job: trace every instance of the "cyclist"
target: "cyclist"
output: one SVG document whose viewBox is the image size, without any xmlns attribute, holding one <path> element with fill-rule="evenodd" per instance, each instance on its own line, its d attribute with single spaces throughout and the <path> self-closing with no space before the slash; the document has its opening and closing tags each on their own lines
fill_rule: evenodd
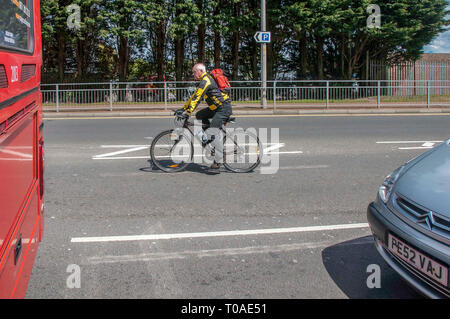
<svg viewBox="0 0 450 319">
<path fill-rule="evenodd" d="M 210 167 L 209 171 L 213 173 L 220 173 L 220 166 L 223 162 L 223 145 L 222 136 L 220 129 L 222 126 L 232 113 L 231 100 L 229 96 L 220 90 L 213 77 L 206 72 L 206 67 L 202 62 L 194 65 L 192 73 L 196 81 L 200 81 L 200 82 L 196 90 L 187 102 L 182 110 L 186 112 L 190 116 L 199 104 L 203 97 L 208 105 L 208 107 L 201 110 L 196 113 L 196 119 L 202 121 L 202 126 L 205 131 L 207 136 L 215 150 L 214 155 L 214 162 Z"/>
</svg>

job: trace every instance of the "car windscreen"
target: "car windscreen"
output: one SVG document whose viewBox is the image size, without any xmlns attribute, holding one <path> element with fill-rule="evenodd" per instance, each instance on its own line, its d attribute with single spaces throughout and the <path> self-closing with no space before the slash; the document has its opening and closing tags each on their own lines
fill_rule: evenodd
<svg viewBox="0 0 450 319">
<path fill-rule="evenodd" d="M 33 52 L 33 15 L 32 0 L 0 0 L 0 49 L 15 50 L 27 52 Z"/>
</svg>

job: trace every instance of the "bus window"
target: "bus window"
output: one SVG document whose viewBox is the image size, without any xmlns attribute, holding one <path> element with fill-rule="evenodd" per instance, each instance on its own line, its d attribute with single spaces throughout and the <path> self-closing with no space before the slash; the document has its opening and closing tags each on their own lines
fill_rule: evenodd
<svg viewBox="0 0 450 319">
<path fill-rule="evenodd" d="M 33 44 L 33 15 L 32 0 L 0 0 L 0 47 L 8 49 L 23 51 L 30 53 L 32 52 Z"/>
</svg>

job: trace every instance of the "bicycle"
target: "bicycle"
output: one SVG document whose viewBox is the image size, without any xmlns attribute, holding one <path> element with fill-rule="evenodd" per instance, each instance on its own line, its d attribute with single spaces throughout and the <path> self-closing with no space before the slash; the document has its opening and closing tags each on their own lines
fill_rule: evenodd
<svg viewBox="0 0 450 319">
<path fill-rule="evenodd" d="M 152 162 L 156 167 L 165 172 L 179 172 L 184 170 L 194 160 L 194 137 L 198 140 L 202 146 L 202 153 L 209 155 L 213 158 L 215 150 L 211 145 L 212 139 L 205 142 L 201 141 L 199 136 L 193 132 L 194 123 L 189 120 L 189 115 L 175 111 L 175 129 L 166 130 L 158 134 L 153 140 L 150 147 L 150 157 Z M 263 152 L 262 146 L 257 135 L 247 130 L 239 129 L 227 129 L 228 123 L 235 123 L 235 117 L 229 117 L 220 129 L 223 134 L 223 165 L 227 170 L 237 173 L 244 173 L 251 172 L 260 165 Z"/>
</svg>

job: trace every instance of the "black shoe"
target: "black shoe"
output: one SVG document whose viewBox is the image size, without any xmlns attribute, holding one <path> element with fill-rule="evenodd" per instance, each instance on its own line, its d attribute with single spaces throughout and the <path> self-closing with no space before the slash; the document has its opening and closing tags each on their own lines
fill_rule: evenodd
<svg viewBox="0 0 450 319">
<path fill-rule="evenodd" d="M 208 170 L 209 173 L 215 174 L 219 174 L 220 172 L 220 164 L 219 164 L 215 162 L 210 166 L 210 168 Z"/>
</svg>

